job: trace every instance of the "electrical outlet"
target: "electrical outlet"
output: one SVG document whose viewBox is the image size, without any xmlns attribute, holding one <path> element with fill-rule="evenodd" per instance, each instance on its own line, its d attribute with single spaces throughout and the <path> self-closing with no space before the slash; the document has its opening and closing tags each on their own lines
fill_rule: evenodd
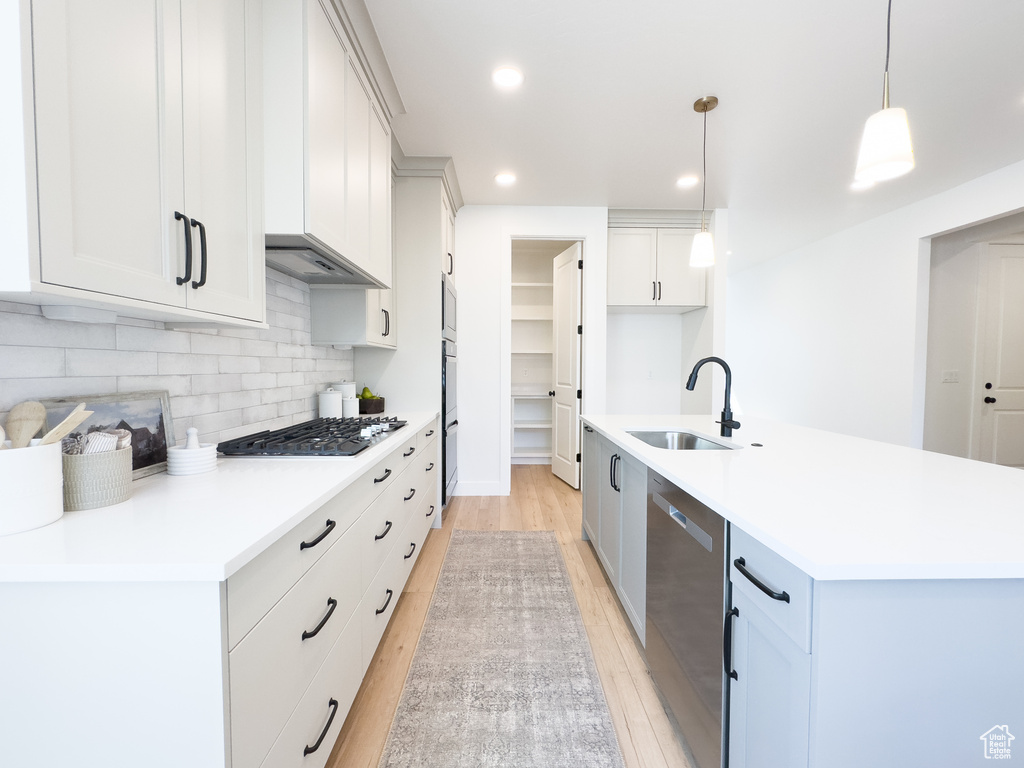
<svg viewBox="0 0 1024 768">
<path fill-rule="evenodd" d="M 956 370 L 947 370 L 942 372 L 941 383 L 959 383 L 959 372 Z"/>
</svg>

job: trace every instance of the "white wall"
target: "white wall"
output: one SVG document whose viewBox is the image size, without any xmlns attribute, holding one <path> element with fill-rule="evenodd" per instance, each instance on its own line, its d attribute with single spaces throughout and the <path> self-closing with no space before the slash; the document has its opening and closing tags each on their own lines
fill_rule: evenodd
<svg viewBox="0 0 1024 768">
<path fill-rule="evenodd" d="M 930 243 L 931 237 L 1024 209 L 1024 165 L 1022 161 L 729 277 L 728 325 L 730 362 L 747 412 L 800 424 L 900 444 L 921 446 L 923 433 Z M 780 222 L 780 226 L 795 226 L 799 222 Z"/>
<path fill-rule="evenodd" d="M 511 291 L 511 244 L 513 238 L 574 239 L 583 241 L 583 412 L 603 413 L 605 406 L 605 360 L 606 338 L 605 311 L 607 252 L 607 208 L 500 206 L 468 206 L 461 208 L 456 219 L 456 248 L 459 268 L 454 280 L 459 292 L 459 480 L 458 495 L 508 495 L 510 488 L 511 419 L 510 399 Z"/>
<path fill-rule="evenodd" d="M 267 329 L 168 330 L 159 322 L 125 319 L 115 324 L 88 324 L 44 319 L 38 306 L 0 301 L 0 418 L 19 401 L 43 398 L 92 395 L 167 389 L 176 442 L 184 441 L 186 428 L 196 426 L 202 442 L 217 442 L 264 429 L 274 429 L 316 417 L 317 394 L 329 382 L 353 378 L 353 352 L 310 345 L 309 286 L 271 269 L 267 273 Z"/>
</svg>

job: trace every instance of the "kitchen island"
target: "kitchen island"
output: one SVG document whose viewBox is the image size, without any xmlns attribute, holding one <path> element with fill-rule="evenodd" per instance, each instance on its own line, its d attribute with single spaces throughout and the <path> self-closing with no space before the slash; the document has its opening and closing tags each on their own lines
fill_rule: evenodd
<svg viewBox="0 0 1024 768">
<path fill-rule="evenodd" d="M 724 517 L 729 523 L 731 549 L 722 567 L 730 581 L 733 637 L 728 709 L 730 766 L 969 766 L 1010 753 L 1014 731 L 1024 731 L 1024 655 L 1018 650 L 1024 626 L 1024 474 L 1017 470 L 747 417 L 732 438 L 721 438 L 712 417 L 583 416 L 584 425 L 630 464 L 649 467 Z M 669 450 L 650 446 L 626 432 L 638 429 L 684 429 L 729 446 L 734 450 Z M 618 578 L 609 575 L 622 596 L 625 578 L 639 570 L 627 542 L 641 539 L 631 527 L 647 518 L 627 509 L 628 489 L 623 481 Z M 774 600 L 736 569 L 736 557 L 779 598 Z"/>
<path fill-rule="evenodd" d="M 106 508 L 69 512 L 49 526 L 0 539 L 0 765 L 45 768 L 61 765 L 232 767 L 317 766 L 325 762 L 431 525 L 439 518 L 438 413 L 401 414 L 407 425 L 352 457 L 286 457 L 218 458 L 216 471 L 192 476 L 153 475 L 133 482 L 131 499 Z"/>
</svg>

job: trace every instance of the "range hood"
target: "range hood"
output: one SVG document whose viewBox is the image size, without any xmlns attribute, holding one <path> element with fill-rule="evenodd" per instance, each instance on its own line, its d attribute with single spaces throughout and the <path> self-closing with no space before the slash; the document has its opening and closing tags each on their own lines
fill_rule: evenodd
<svg viewBox="0 0 1024 768">
<path fill-rule="evenodd" d="M 295 278 L 311 284 L 344 284 L 362 286 L 372 289 L 389 287 L 371 277 L 313 235 L 307 234 L 267 234 L 265 238 L 267 265 Z"/>
</svg>

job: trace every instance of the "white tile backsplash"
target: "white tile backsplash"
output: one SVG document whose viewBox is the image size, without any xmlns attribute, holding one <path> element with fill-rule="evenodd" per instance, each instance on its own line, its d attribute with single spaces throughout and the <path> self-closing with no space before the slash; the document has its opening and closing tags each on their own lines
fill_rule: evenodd
<svg viewBox="0 0 1024 768">
<path fill-rule="evenodd" d="M 316 417 L 316 393 L 332 382 L 353 378 L 353 351 L 310 346 L 309 286 L 273 270 L 267 270 L 268 329 L 171 330 L 156 322 L 124 318 L 114 325 L 94 325 L 45 319 L 38 306 L 0 301 L 0 420 L 18 402 L 31 399 L 153 390 L 168 390 L 176 442 L 183 442 L 188 426 L 199 428 L 201 442 L 214 443 L 263 429 L 273 429 Z"/>
</svg>

